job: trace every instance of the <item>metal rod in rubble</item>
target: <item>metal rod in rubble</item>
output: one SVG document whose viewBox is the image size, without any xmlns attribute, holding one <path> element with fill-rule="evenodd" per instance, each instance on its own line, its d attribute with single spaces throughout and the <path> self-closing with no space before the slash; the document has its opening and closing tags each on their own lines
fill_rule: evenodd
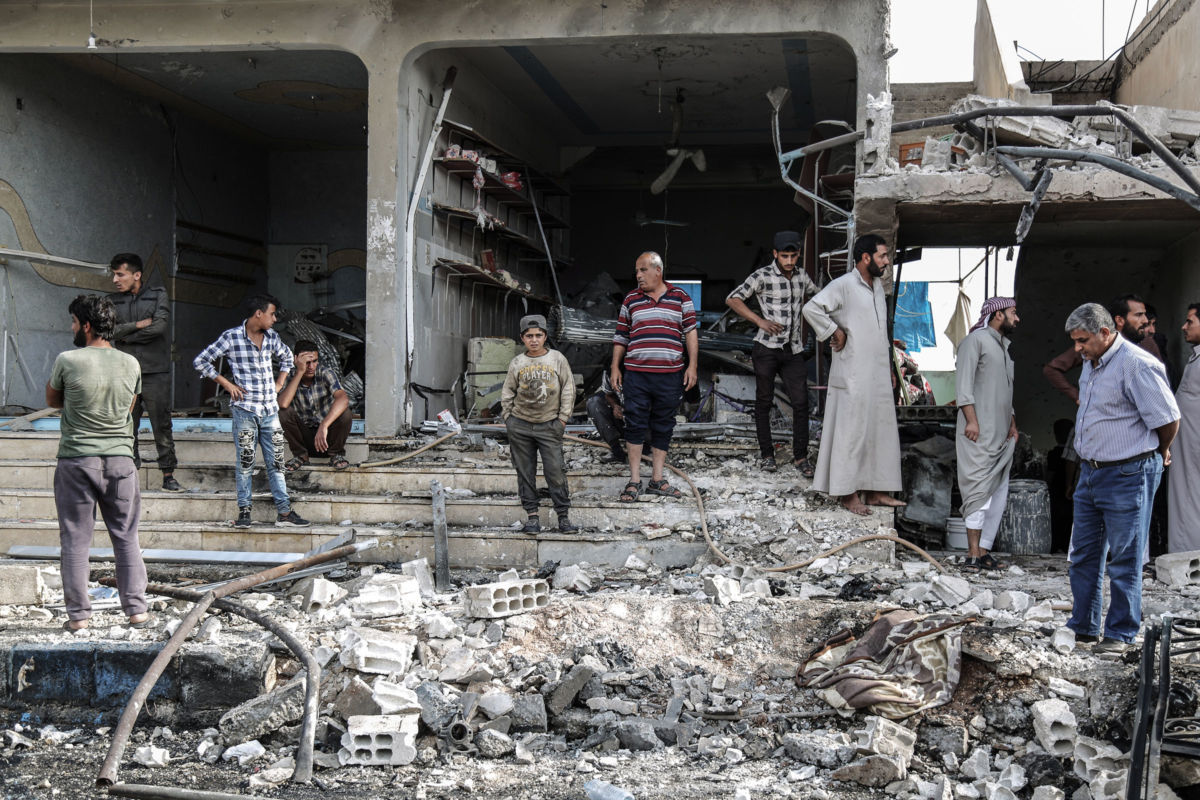
<svg viewBox="0 0 1200 800">
<path fill-rule="evenodd" d="M 450 582 L 445 490 L 441 482 L 436 480 L 431 482 L 432 507 L 432 521 L 435 555 L 435 588 L 440 592 L 450 591 Z"/>
</svg>

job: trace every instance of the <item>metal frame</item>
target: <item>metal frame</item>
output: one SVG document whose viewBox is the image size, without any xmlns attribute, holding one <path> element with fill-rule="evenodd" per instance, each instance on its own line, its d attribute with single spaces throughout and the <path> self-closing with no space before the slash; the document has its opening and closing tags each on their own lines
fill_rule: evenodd
<svg viewBox="0 0 1200 800">
<path fill-rule="evenodd" d="M 1157 793 L 1162 756 L 1166 754 L 1200 759 L 1200 717 L 1193 708 L 1193 716 L 1170 717 L 1172 699 L 1181 693 L 1181 687 L 1173 683 L 1172 667 L 1180 665 L 1184 656 L 1200 652 L 1200 619 L 1181 619 L 1164 614 L 1160 624 L 1149 627 L 1143 642 L 1139 671 L 1139 683 L 1126 794 L 1127 800 L 1153 800 Z"/>
</svg>

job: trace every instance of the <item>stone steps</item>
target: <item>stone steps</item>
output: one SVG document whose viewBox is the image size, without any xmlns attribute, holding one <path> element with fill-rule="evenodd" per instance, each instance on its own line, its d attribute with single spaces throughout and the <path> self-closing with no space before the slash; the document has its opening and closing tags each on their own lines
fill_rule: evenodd
<svg viewBox="0 0 1200 800">
<path fill-rule="evenodd" d="M 310 494 L 291 492 L 291 502 L 300 515 L 316 524 L 336 524 L 347 519 L 354 525 L 377 525 L 383 523 L 432 525 L 432 504 L 429 496 Z M 695 519 L 697 506 L 691 497 L 676 501 L 645 497 L 635 503 L 622 503 L 614 499 L 598 499 L 588 496 L 572 497 L 572 520 L 583 526 L 605 530 L 639 527 L 651 521 L 670 526 L 678 522 Z M 149 490 L 143 492 L 141 520 L 145 522 L 174 522 L 236 519 L 237 501 L 234 492 L 198 492 L 172 493 Z M 447 525 L 470 527 L 505 527 L 525 517 L 516 497 L 493 497 L 448 498 L 446 502 Z M 9 489 L 0 494 L 0 519 L 57 519 L 53 491 L 48 489 Z M 269 493 L 256 493 L 252 499 L 253 518 L 274 521 L 275 509 Z M 553 516 L 544 500 L 543 521 Z"/>
<path fill-rule="evenodd" d="M 177 457 L 180 463 L 232 463 L 234 455 L 233 441 L 230 433 L 185 433 L 175 432 L 174 437 Z M 56 458 L 60 436 L 58 431 L 40 431 L 13 433 L 0 431 L 0 451 L 6 459 L 24 459 L 43 460 Z M 368 442 L 362 437 L 350 437 L 347 442 L 347 457 L 353 464 L 368 460 Z M 152 436 L 143 431 L 139 437 L 139 449 L 142 455 L 148 458 L 155 458 L 155 450 Z M 256 452 L 256 458 L 261 464 L 261 455 Z"/>
<path fill-rule="evenodd" d="M 437 480 L 448 490 L 467 490 L 479 495 L 501 494 L 512 495 L 516 488 L 516 473 L 507 463 L 498 462 L 473 468 L 450 467 L 437 465 L 384 467 L 367 469 L 352 467 L 339 471 L 317 462 L 286 477 L 290 492 L 334 492 L 344 494 L 429 493 L 431 481 Z M 0 459 L 0 491 L 14 489 L 52 489 L 56 459 Z M 187 490 L 220 491 L 233 492 L 235 487 L 233 464 L 227 461 L 208 463 L 183 462 L 175 471 L 175 477 Z M 599 476 L 596 472 L 568 470 L 568 482 L 571 493 L 589 492 L 617 496 L 627 479 L 619 466 L 606 467 L 614 474 Z M 143 490 L 157 490 L 161 485 L 161 471 L 149 464 L 141 468 L 140 485 Z M 265 471 L 257 469 L 254 478 L 255 489 L 266 490 Z"/>
<path fill-rule="evenodd" d="M 448 535 L 451 568 L 498 567 L 534 568 L 548 561 L 561 561 L 564 565 L 583 561 L 610 568 L 621 568 L 631 553 L 661 567 L 683 567 L 692 564 L 706 549 L 702 537 L 685 543 L 678 534 L 650 541 L 639 533 L 585 531 L 575 534 L 561 534 L 551 530 L 532 536 L 508 528 L 450 528 Z M 210 550 L 265 552 L 305 552 L 346 533 L 347 527 L 317 524 L 309 528 L 275 528 L 272 523 L 258 523 L 251 528 L 239 529 L 226 522 L 144 522 L 139 529 L 140 544 L 146 549 Z M 377 562 L 401 562 L 423 557 L 434 563 L 433 533 L 429 527 L 383 528 L 355 525 L 354 530 L 359 538 L 378 538 L 380 547 L 362 553 L 361 560 Z M 0 520 L 0 555 L 13 545 L 58 546 L 58 526 L 53 519 L 39 520 Z M 93 548 L 111 548 L 105 529 L 98 524 L 92 543 Z M 549 512 L 542 518 L 549 524 L 554 516 Z"/>
</svg>

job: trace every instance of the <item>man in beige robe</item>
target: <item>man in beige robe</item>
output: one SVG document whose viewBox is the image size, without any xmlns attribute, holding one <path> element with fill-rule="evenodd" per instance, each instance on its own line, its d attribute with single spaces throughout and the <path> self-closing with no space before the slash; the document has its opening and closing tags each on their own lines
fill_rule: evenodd
<svg viewBox="0 0 1200 800">
<path fill-rule="evenodd" d="M 1019 321 L 1014 301 L 1010 298 L 994 297 L 985 301 L 978 321 L 959 346 L 956 365 L 956 400 L 959 411 L 956 434 L 957 474 L 968 541 L 968 557 L 963 571 L 995 570 L 1007 566 L 990 555 L 1006 506 L 1010 471 L 1017 435 L 1012 403 L 1013 393 L 1013 362 L 1008 351 L 1009 337 Z"/>
<path fill-rule="evenodd" d="M 1190 304 L 1182 329 L 1186 342 L 1191 348 L 1175 398 L 1181 414 L 1179 434 L 1172 450 L 1172 462 L 1169 472 L 1168 515 L 1168 553 L 1176 553 L 1200 550 L 1200 315 L 1200 304 Z"/>
<path fill-rule="evenodd" d="M 839 498 L 845 508 L 859 515 L 870 515 L 867 505 L 898 506 L 906 505 L 886 493 L 902 489 L 898 432 L 892 388 L 892 364 L 885 297 L 880 278 L 890 263 L 886 243 L 878 235 L 868 234 L 858 238 L 853 247 L 854 266 L 844 275 L 834 280 L 805 305 L 803 314 L 821 341 L 829 340 L 833 351 L 822 434 L 813 488 Z"/>
</svg>

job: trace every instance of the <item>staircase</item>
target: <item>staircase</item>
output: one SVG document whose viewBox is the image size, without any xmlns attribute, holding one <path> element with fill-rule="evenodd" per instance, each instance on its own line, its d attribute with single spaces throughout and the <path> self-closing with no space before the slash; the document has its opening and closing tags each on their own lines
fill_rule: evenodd
<svg viewBox="0 0 1200 800">
<path fill-rule="evenodd" d="M 526 518 L 516 497 L 516 477 L 505 455 L 462 449 L 452 441 L 397 466 L 336 471 L 318 462 L 287 477 L 293 508 L 312 523 L 312 528 L 275 528 L 275 510 L 260 461 L 254 477 L 253 527 L 241 529 L 232 526 L 237 510 L 233 465 L 234 449 L 229 433 L 175 433 L 179 466 L 174 473 L 187 492 L 161 492 L 161 471 L 143 460 L 140 538 L 143 549 L 301 554 L 352 530 L 360 538 L 377 538 L 381 546 L 364 554 L 369 560 L 388 562 L 424 557 L 434 562 L 432 480 L 445 487 L 451 568 L 535 567 L 547 561 L 587 562 L 608 567 L 621 567 L 631 553 L 664 568 L 691 565 L 705 548 L 702 536 L 686 542 L 678 534 L 650 540 L 639 529 L 650 521 L 669 526 L 682 522 L 698 523 L 696 503 L 690 496 L 679 502 L 652 497 L 631 505 L 615 500 L 627 477 L 623 465 L 594 463 L 568 473 L 572 499 L 571 519 L 585 529 L 579 534 L 557 534 L 553 510 L 544 499 L 540 516 L 546 532 L 533 537 L 513 529 Z M 58 432 L 0 433 L 0 559 L 15 545 L 58 546 L 58 530 L 52 490 Z M 352 465 L 393 455 L 399 441 L 350 438 L 346 454 Z M 93 548 L 111 547 L 102 521 L 97 520 Z M 148 431 L 138 441 L 143 458 L 154 458 L 154 444 Z M 579 459 L 585 446 L 569 445 L 566 460 Z"/>
</svg>

